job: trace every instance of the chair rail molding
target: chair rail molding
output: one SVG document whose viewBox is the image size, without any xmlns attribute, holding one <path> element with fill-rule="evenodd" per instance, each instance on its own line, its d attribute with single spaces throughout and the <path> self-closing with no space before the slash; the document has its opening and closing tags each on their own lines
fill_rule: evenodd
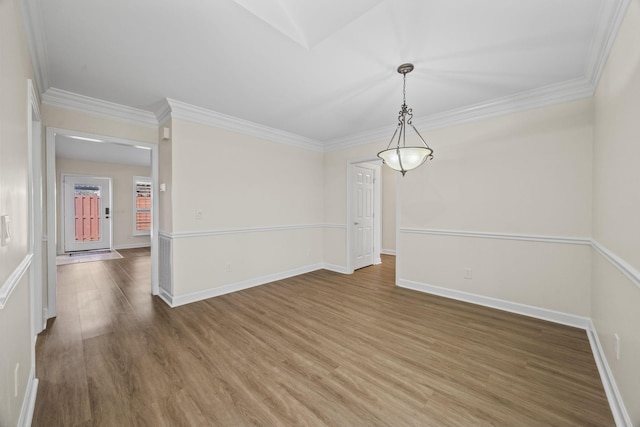
<svg viewBox="0 0 640 427">
<path fill-rule="evenodd" d="M 607 260 L 631 281 L 640 288 L 640 272 L 628 263 L 611 251 L 597 241 L 592 239 L 591 245 L 596 252 L 597 252 Z"/>
<path fill-rule="evenodd" d="M 26 271 L 30 268 L 33 257 L 33 253 L 26 253 L 26 255 L 20 263 L 15 269 L 12 273 L 5 281 L 0 289 L 0 309 L 3 309 L 10 297 L 13 291 L 16 287 L 24 275 Z"/>
<path fill-rule="evenodd" d="M 172 239 L 203 237 L 234 234 L 273 232 L 295 230 L 318 229 L 326 227 L 325 224 L 318 223 L 316 224 L 301 224 L 283 225 L 263 227 L 244 227 L 223 229 L 179 232 L 163 232 L 161 233 L 164 237 Z"/>
<path fill-rule="evenodd" d="M 576 237 L 550 236 L 527 234 L 516 234 L 472 231 L 458 230 L 434 229 L 412 228 L 399 228 L 400 233 L 451 236 L 510 240 L 516 240 L 536 242 L 557 243 L 566 244 L 587 245 L 591 245 L 591 239 L 586 237 Z"/>
</svg>

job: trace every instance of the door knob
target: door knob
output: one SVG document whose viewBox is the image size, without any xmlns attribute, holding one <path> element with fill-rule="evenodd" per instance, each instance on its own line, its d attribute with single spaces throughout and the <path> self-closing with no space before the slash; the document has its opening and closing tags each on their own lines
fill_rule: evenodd
<svg viewBox="0 0 640 427">
<path fill-rule="evenodd" d="M 355 225 L 359 225 L 359 222 L 355 221 L 354 224 Z"/>
</svg>

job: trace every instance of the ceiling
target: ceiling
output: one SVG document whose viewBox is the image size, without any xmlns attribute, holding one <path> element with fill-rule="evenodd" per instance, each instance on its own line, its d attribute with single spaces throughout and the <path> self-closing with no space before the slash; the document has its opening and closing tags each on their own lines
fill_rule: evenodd
<svg viewBox="0 0 640 427">
<path fill-rule="evenodd" d="M 149 149 L 114 143 L 107 140 L 98 142 L 97 140 L 89 140 L 83 137 L 67 136 L 60 134 L 56 134 L 55 145 L 56 158 L 66 158 L 82 160 L 87 160 L 108 163 L 122 164 L 151 167 L 151 153 Z"/>
<path fill-rule="evenodd" d="M 24 0 L 29 39 L 41 93 L 57 89 L 146 111 L 157 112 L 167 98 L 328 144 L 384 128 L 392 132 L 402 99 L 402 77 L 395 71 L 398 65 L 410 61 L 416 68 L 407 78 L 407 101 L 418 119 L 426 120 L 453 112 L 473 111 L 499 102 L 507 104 L 527 98 L 527 105 L 535 106 L 538 95 L 553 99 L 587 96 L 592 93 L 627 0 L 273 0 L 191 0 L 171 1 L 141 0 Z"/>
</svg>

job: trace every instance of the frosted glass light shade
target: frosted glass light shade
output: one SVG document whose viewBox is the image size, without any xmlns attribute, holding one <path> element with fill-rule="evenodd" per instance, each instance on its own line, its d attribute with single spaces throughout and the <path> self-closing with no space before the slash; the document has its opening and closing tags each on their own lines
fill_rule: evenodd
<svg viewBox="0 0 640 427">
<path fill-rule="evenodd" d="M 403 175 L 408 171 L 417 168 L 425 162 L 433 152 L 433 150 L 427 147 L 393 147 L 378 153 L 378 157 L 380 157 L 386 165 L 395 170 L 400 171 Z"/>
</svg>

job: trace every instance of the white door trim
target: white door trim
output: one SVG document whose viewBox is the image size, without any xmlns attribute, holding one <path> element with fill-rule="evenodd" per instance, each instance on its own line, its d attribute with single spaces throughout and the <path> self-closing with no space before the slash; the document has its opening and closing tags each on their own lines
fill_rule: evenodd
<svg viewBox="0 0 640 427">
<path fill-rule="evenodd" d="M 55 140 L 57 134 L 68 136 L 84 137 L 118 144 L 148 148 L 151 150 L 152 206 L 151 259 L 151 292 L 154 296 L 159 294 L 158 277 L 159 266 L 158 257 L 159 204 L 158 187 L 158 155 L 159 148 L 157 143 L 152 143 L 125 139 L 108 136 L 52 127 L 46 127 L 46 174 L 47 196 L 47 226 L 49 238 L 47 247 L 48 269 L 48 305 L 47 318 L 55 317 L 57 312 L 56 302 L 56 179 Z"/>
<path fill-rule="evenodd" d="M 346 187 L 346 266 L 347 274 L 352 274 L 354 271 L 352 259 L 352 243 L 353 235 L 352 206 L 352 179 L 351 174 L 353 165 L 367 163 L 372 167 L 375 167 L 375 174 L 376 178 L 374 186 L 374 247 L 373 252 L 374 264 L 380 263 L 381 239 L 381 168 L 381 160 L 376 157 L 374 158 L 370 157 L 360 159 L 348 160 L 346 166 L 346 174 L 347 178 Z"/>
<path fill-rule="evenodd" d="M 28 138 L 28 178 L 29 234 L 29 252 L 33 255 L 30 267 L 30 290 L 31 330 L 33 342 L 32 349 L 32 371 L 35 372 L 35 341 L 38 335 L 44 328 L 46 321 L 44 313 L 43 290 L 44 285 L 43 280 L 43 225 L 42 174 L 42 145 L 41 116 L 36 89 L 32 81 L 28 78 L 27 82 L 28 112 L 28 122 L 27 126 Z"/>
<path fill-rule="evenodd" d="M 34 337 L 42 331 L 46 322 L 44 311 L 43 291 L 44 286 L 43 279 L 43 242 L 44 238 L 42 225 L 44 219 L 42 214 L 43 210 L 42 187 L 42 145 L 41 116 L 39 108 L 39 103 L 33 82 L 29 79 L 28 84 L 28 162 L 28 172 L 29 180 L 28 184 L 29 198 L 29 252 L 33 254 L 30 275 L 32 333 Z"/>
</svg>

